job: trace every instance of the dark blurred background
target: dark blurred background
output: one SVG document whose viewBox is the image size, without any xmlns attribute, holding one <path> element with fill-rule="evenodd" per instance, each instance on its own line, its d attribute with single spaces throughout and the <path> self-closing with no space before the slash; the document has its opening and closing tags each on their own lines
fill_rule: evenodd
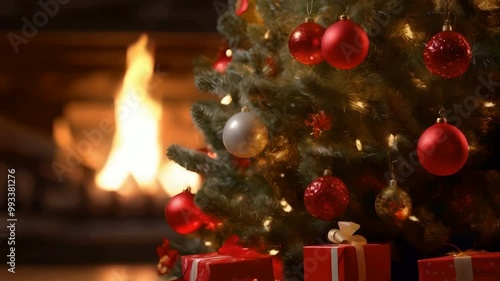
<svg viewBox="0 0 500 281">
<path fill-rule="evenodd" d="M 225 1 L 215 0 L 1 0 L 0 8 L 0 177 L 7 179 L 7 169 L 16 169 L 16 275 L 10 274 L 2 262 L 0 280 L 101 280 L 105 281 L 158 280 L 155 271 L 157 261 L 156 248 L 165 236 L 179 243 L 190 243 L 181 236 L 174 234 L 163 219 L 163 208 L 168 199 L 188 184 L 199 185 L 199 178 L 168 162 L 164 153 L 169 144 L 178 143 L 194 149 L 204 147 L 202 137 L 192 124 L 189 111 L 194 101 L 213 97 L 196 91 L 193 81 L 192 60 L 201 55 L 214 59 L 221 42 L 220 35 L 216 34 L 217 15 L 226 8 Z M 95 184 L 96 176 L 104 164 L 111 150 L 116 118 L 113 103 L 125 74 L 127 47 L 137 41 L 144 32 L 155 45 L 154 59 L 153 87 L 144 90 L 158 101 L 163 112 L 160 122 L 160 165 L 154 186 L 146 189 L 132 177 L 128 177 L 125 184 L 117 190 L 102 188 Z M 0 196 L 0 232 L 2 261 L 6 260 L 7 216 L 7 185 L 3 183 Z M 95 135 L 103 120 L 111 120 L 113 131 Z"/>
<path fill-rule="evenodd" d="M 26 17 L 30 20 L 36 12 L 41 10 L 40 3 L 58 2 L 60 9 L 56 15 L 50 18 L 49 23 L 42 29 L 46 30 L 110 31 L 135 31 L 152 30 L 164 32 L 215 32 L 218 13 L 223 9 L 227 1 L 221 0 L 145 0 L 141 1 L 133 0 L 61 0 L 57 1 L 43 0 L 1 0 L 0 5 L 0 27 L 4 30 L 20 30 L 22 23 L 21 18 Z"/>
</svg>

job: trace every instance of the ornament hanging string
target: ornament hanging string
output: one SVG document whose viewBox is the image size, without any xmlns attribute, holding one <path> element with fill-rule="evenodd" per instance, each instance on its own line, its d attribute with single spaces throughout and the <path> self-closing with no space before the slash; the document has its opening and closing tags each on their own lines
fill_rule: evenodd
<svg viewBox="0 0 500 281">
<path fill-rule="evenodd" d="M 450 21 L 451 14 L 450 9 L 450 0 L 446 0 L 445 6 L 444 17 L 444 23 L 442 29 L 442 31 L 452 31 L 452 29 Z"/>
<path fill-rule="evenodd" d="M 347 18 L 347 14 L 349 9 L 349 7 L 347 4 L 345 11 L 340 15 L 340 19 L 345 19 Z"/>
<path fill-rule="evenodd" d="M 438 112 L 440 118 L 446 119 L 446 109 L 444 107 L 444 102 L 443 95 L 442 91 L 439 91 L 438 98 L 438 107 L 440 108 Z"/>
<path fill-rule="evenodd" d="M 388 156 L 389 168 L 391 179 L 391 180 L 395 180 L 396 178 L 396 173 L 394 165 L 397 161 L 398 160 L 394 160 L 392 161 L 391 157 L 391 153 L 389 149 Z"/>
<path fill-rule="evenodd" d="M 387 155 L 389 168 L 391 179 L 391 180 L 395 180 L 396 178 L 396 174 L 395 163 L 399 160 L 392 160 L 392 148 L 394 145 L 392 142 L 390 145 L 389 143 Z"/>
<path fill-rule="evenodd" d="M 445 3 L 444 18 L 444 22 L 445 24 L 449 24 L 450 20 L 450 0 L 446 0 Z"/>
<path fill-rule="evenodd" d="M 306 5 L 307 18 L 311 18 L 314 2 L 314 0 L 311 0 L 307 2 Z"/>
<path fill-rule="evenodd" d="M 275 6 L 279 9 L 281 9 L 281 6 L 280 1 L 276 0 L 274 0 L 272 1 Z"/>
<path fill-rule="evenodd" d="M 446 113 L 446 112 L 445 108 L 441 105 L 441 107 L 438 113 L 441 118 L 445 119 L 447 118 Z"/>
</svg>

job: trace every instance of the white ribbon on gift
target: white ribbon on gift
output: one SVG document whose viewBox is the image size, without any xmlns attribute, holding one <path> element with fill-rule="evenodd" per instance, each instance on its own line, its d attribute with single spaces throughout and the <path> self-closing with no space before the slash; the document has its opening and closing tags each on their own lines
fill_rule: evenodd
<svg viewBox="0 0 500 281">
<path fill-rule="evenodd" d="M 345 244 L 355 246 L 357 260 L 358 272 L 358 281 L 366 281 L 366 268 L 364 250 L 363 245 L 367 245 L 367 241 L 362 235 L 353 235 L 360 227 L 360 225 L 355 223 L 351 222 L 340 221 L 338 224 L 340 229 L 333 229 L 328 232 L 328 239 L 332 242 L 336 244 Z M 332 280 L 333 281 L 339 281 L 338 270 L 338 248 L 333 247 L 331 251 Z"/>
<path fill-rule="evenodd" d="M 454 280 L 459 281 L 474 281 L 473 271 L 472 258 L 471 256 L 465 255 L 459 255 L 454 257 L 454 264 L 456 279 Z"/>
<path fill-rule="evenodd" d="M 207 261 L 207 265 L 209 265 L 211 261 L 215 261 L 221 259 L 225 259 L 228 257 L 226 256 L 216 255 L 208 257 L 206 256 L 198 258 L 194 258 L 193 261 L 191 265 L 190 273 L 190 277 L 189 281 L 196 281 L 198 276 L 198 266 L 201 260 L 206 261 Z"/>
</svg>

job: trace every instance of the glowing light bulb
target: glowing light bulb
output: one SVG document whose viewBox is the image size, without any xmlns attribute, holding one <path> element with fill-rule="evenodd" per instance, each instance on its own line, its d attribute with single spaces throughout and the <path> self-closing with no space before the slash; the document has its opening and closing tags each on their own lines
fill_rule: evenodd
<svg viewBox="0 0 500 281">
<path fill-rule="evenodd" d="M 232 98 L 230 94 L 227 95 L 219 102 L 224 105 L 227 105 L 231 104 L 232 100 Z"/>
<path fill-rule="evenodd" d="M 395 136 L 392 134 L 391 133 L 388 137 L 388 147 L 393 148 L 395 146 L 396 142 L 396 136 Z"/>
<path fill-rule="evenodd" d="M 277 255 L 279 252 L 278 250 L 273 249 L 269 251 L 269 254 L 273 256 Z"/>
<path fill-rule="evenodd" d="M 356 149 L 357 147 L 358 151 L 362 151 L 363 149 L 363 147 L 361 141 L 358 139 L 356 139 Z"/>
<path fill-rule="evenodd" d="M 403 30 L 404 31 L 403 35 L 409 39 L 414 39 L 414 35 L 412 30 L 409 24 L 406 24 Z"/>
<path fill-rule="evenodd" d="M 272 218 L 270 217 L 266 219 L 263 224 L 264 228 L 269 231 L 270 229 L 270 225 L 272 221 Z"/>
<path fill-rule="evenodd" d="M 362 108 L 362 109 L 366 107 L 366 104 L 364 102 L 360 101 L 356 102 L 356 105 L 361 108 Z"/>
<path fill-rule="evenodd" d="M 288 203 L 285 199 L 283 199 L 280 201 L 280 205 L 281 205 L 283 210 L 286 212 L 291 212 L 293 209 Z"/>
<path fill-rule="evenodd" d="M 415 216 L 412 215 L 407 218 L 412 221 L 419 222 L 419 219 Z"/>
</svg>

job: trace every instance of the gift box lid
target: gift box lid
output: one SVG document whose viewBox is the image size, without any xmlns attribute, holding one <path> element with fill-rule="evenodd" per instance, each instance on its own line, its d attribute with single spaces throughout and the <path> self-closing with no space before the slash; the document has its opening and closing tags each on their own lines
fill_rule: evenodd
<svg viewBox="0 0 500 281">
<path fill-rule="evenodd" d="M 324 244 L 326 245 L 304 246 L 304 281 L 317 281 L 334 280 L 350 281 L 359 280 L 360 276 L 365 276 L 367 281 L 389 281 L 391 277 L 391 251 L 390 244 L 368 244 L 358 247 L 346 244 Z"/>
<path fill-rule="evenodd" d="M 235 257 L 227 255 L 223 255 L 216 253 L 208 253 L 206 254 L 190 255 L 181 257 L 183 270 L 185 272 L 184 279 L 191 281 L 222 281 L 245 280 L 252 280 L 257 279 L 260 281 L 274 281 L 273 274 L 272 257 L 268 255 L 244 257 Z"/>
<path fill-rule="evenodd" d="M 321 245 L 316 245 L 304 246 L 304 248 L 323 248 L 328 249 L 334 247 L 354 247 L 353 245 L 345 244 L 325 244 Z M 364 245 L 363 246 L 364 248 L 379 247 L 390 247 L 390 244 L 370 244 L 372 243 Z"/>
<path fill-rule="evenodd" d="M 500 280 L 500 253 L 480 252 L 476 252 L 469 255 L 434 257 L 435 258 L 422 259 L 418 261 L 420 280 L 436 280 L 437 277 L 447 278 L 453 280 L 459 275 L 469 276 L 471 278 L 476 281 L 495 281 Z"/>
<path fill-rule="evenodd" d="M 500 267 L 500 252 L 474 252 L 466 255 L 470 256 L 473 260 L 477 261 L 481 261 L 486 260 Z M 420 264 L 426 263 L 447 262 L 453 261 L 452 260 L 456 257 L 452 255 L 449 255 L 445 256 L 437 257 L 422 259 L 417 262 Z"/>
</svg>

